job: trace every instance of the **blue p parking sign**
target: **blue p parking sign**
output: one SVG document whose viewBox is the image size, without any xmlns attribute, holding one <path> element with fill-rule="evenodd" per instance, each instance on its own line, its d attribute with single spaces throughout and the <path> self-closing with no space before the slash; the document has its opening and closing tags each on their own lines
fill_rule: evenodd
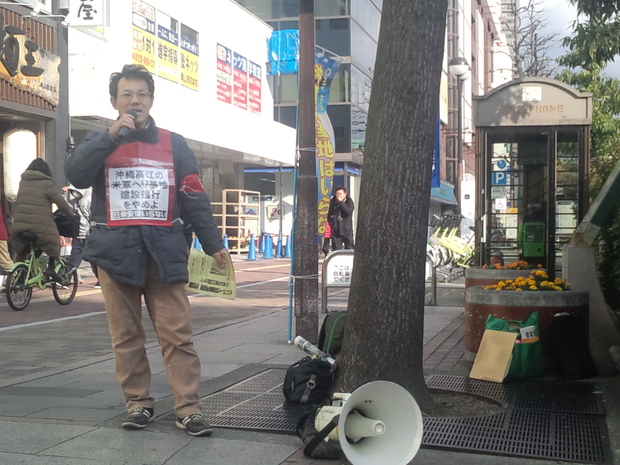
<svg viewBox="0 0 620 465">
<path fill-rule="evenodd" d="M 492 172 L 492 185 L 508 185 L 509 171 L 500 171 L 498 172 Z"/>
</svg>

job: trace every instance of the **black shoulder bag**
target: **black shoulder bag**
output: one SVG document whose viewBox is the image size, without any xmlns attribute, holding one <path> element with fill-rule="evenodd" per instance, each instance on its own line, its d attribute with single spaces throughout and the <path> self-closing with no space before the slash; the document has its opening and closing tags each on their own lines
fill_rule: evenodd
<svg viewBox="0 0 620 465">
<path fill-rule="evenodd" d="M 325 360 L 308 356 L 290 366 L 287 370 L 285 374 L 283 386 L 283 393 L 287 401 L 294 403 L 311 404 L 318 404 L 328 397 L 330 388 L 332 384 L 334 372 L 331 364 Z"/>
</svg>

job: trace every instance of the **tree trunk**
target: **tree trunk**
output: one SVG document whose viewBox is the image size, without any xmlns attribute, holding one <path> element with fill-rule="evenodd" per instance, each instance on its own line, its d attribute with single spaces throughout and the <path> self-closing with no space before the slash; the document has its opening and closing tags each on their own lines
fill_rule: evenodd
<svg viewBox="0 0 620 465">
<path fill-rule="evenodd" d="M 425 278 L 425 256 L 432 167 L 445 34 L 447 0 L 384 0 L 381 26 L 369 113 L 358 212 L 358 226 L 354 267 L 349 297 L 347 325 L 336 382 L 336 391 L 351 392 L 361 385 L 374 380 L 388 380 L 398 383 L 412 393 L 423 409 L 432 403 L 425 383 L 422 368 Z"/>
</svg>

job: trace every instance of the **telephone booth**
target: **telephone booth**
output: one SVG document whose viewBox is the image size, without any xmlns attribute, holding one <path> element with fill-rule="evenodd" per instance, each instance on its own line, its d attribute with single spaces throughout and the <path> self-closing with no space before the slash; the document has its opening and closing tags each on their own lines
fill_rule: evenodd
<svg viewBox="0 0 620 465">
<path fill-rule="evenodd" d="M 562 264 L 562 246 L 568 241 L 589 207 L 589 157 L 592 98 L 590 93 L 582 93 L 561 82 L 546 78 L 523 78 L 506 83 L 483 96 L 474 97 L 474 123 L 477 131 L 476 144 L 476 256 L 478 264 L 490 263 L 492 257 L 502 256 L 505 264 L 521 259 L 542 265 L 552 277 L 561 276 Z"/>
</svg>

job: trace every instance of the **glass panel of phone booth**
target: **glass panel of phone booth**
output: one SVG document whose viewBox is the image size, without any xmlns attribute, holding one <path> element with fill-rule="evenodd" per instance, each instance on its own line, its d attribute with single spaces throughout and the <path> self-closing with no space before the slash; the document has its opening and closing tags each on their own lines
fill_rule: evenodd
<svg viewBox="0 0 620 465">
<path fill-rule="evenodd" d="M 534 262 L 544 262 L 544 253 L 529 257 L 524 252 L 524 222 L 539 222 L 546 223 L 547 187 L 549 134 L 545 132 L 532 135 L 517 132 L 512 134 L 496 135 L 497 141 L 490 144 L 492 156 L 490 171 L 490 210 L 487 238 L 487 263 L 490 256 L 501 253 L 506 263 L 521 259 L 528 259 Z"/>
<path fill-rule="evenodd" d="M 579 186 L 579 131 L 575 129 L 562 129 L 557 132 L 556 146 L 555 187 L 555 235 L 556 272 L 559 277 L 562 265 L 562 248 L 570 239 L 578 224 Z"/>
</svg>

